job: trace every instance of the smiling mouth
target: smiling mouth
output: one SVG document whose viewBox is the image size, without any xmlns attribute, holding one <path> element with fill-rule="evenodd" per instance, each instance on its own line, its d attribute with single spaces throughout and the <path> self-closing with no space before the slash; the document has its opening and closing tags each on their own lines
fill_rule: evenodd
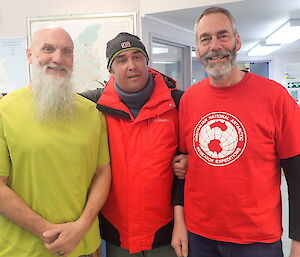
<svg viewBox="0 0 300 257">
<path fill-rule="evenodd" d="M 229 57 L 226 55 L 224 56 L 214 56 L 207 59 L 210 60 L 214 61 L 227 59 Z"/>
<path fill-rule="evenodd" d="M 50 66 L 46 67 L 51 70 L 57 71 L 60 72 L 64 72 L 67 70 L 63 67 L 59 67 L 55 66 L 55 67 Z"/>
<path fill-rule="evenodd" d="M 132 75 L 127 77 L 130 78 L 128 79 L 135 78 L 139 77 L 139 75 Z"/>
</svg>

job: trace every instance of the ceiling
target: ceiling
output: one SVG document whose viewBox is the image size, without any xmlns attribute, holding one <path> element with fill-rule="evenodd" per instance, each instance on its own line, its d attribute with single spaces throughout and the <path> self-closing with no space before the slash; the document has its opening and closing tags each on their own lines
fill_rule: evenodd
<svg viewBox="0 0 300 257">
<path fill-rule="evenodd" d="M 283 24 L 289 19 L 300 19 L 300 0 L 243 0 L 245 1 L 234 2 L 218 5 L 230 10 L 236 21 L 237 28 L 241 37 L 243 46 L 239 53 L 243 55 L 255 45 L 266 37 Z M 149 15 L 161 20 L 168 22 L 192 31 L 194 26 L 195 21 L 203 10 L 210 6 L 185 9 L 149 14 Z M 277 51 L 300 51 L 300 40 L 286 45 Z"/>
</svg>

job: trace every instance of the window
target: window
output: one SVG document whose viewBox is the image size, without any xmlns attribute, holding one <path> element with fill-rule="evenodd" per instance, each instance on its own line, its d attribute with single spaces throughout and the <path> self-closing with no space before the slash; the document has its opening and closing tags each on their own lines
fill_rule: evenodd
<svg viewBox="0 0 300 257">
<path fill-rule="evenodd" d="M 152 53 L 151 58 L 151 62 L 150 66 L 154 69 L 172 78 L 177 81 L 178 88 L 183 90 L 187 88 L 187 87 L 191 85 L 191 80 L 188 74 L 190 65 L 188 65 L 189 56 L 188 53 L 190 47 L 159 39 L 153 38 L 151 53 Z"/>
<path fill-rule="evenodd" d="M 192 84 L 194 84 L 202 80 L 208 76 L 206 72 L 204 71 L 203 67 L 200 62 L 196 57 L 196 51 L 193 47 L 191 54 L 192 58 Z"/>
</svg>

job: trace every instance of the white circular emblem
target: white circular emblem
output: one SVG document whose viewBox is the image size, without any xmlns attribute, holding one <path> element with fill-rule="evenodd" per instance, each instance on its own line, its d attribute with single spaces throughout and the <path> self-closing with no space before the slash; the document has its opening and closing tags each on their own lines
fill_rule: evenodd
<svg viewBox="0 0 300 257">
<path fill-rule="evenodd" d="M 224 166 L 229 164 L 233 162 L 238 159 L 243 152 L 245 148 L 247 140 L 247 137 L 245 129 L 241 122 L 235 117 L 229 113 L 221 112 L 214 112 L 208 114 L 201 119 L 196 126 L 193 133 L 193 146 L 195 151 L 199 157 L 207 163 L 213 166 Z"/>
</svg>

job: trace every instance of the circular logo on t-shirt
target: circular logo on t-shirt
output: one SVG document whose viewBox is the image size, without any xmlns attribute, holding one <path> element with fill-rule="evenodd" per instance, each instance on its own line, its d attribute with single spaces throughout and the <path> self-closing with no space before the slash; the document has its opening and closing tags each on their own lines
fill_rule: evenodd
<svg viewBox="0 0 300 257">
<path fill-rule="evenodd" d="M 240 157 L 244 150 L 246 145 L 247 137 L 245 129 L 241 122 L 234 116 L 228 113 L 222 112 L 214 112 L 208 114 L 201 119 L 196 126 L 194 130 L 193 137 L 193 146 L 195 151 L 199 157 L 207 163 L 213 166 L 224 166 L 229 164 L 235 161 Z"/>
</svg>

